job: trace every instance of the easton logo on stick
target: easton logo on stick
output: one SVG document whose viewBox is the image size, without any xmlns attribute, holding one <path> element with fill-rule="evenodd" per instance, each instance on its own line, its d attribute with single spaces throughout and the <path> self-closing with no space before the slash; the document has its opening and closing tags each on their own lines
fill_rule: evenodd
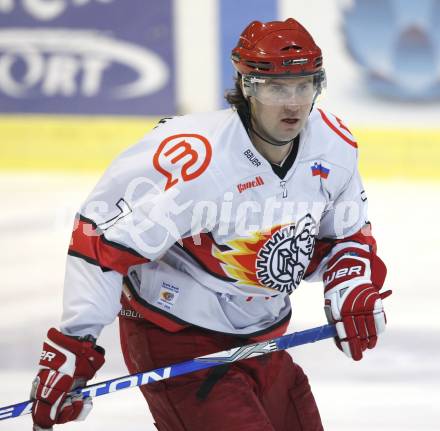
<svg viewBox="0 0 440 431">
<path fill-rule="evenodd" d="M 75 393 L 84 396 L 98 396 L 105 395 L 109 393 L 159 381 L 181 375 L 216 366 L 226 362 L 232 362 L 238 360 L 282 350 L 301 345 L 336 336 L 336 330 L 334 325 L 326 325 L 303 331 L 285 335 L 274 339 L 204 356 L 158 369 L 114 379 L 99 383 L 83 388 L 76 389 Z M 0 407 L 0 421 L 7 419 L 29 414 L 31 413 L 33 401 L 27 401 L 8 406 Z"/>
<path fill-rule="evenodd" d="M 140 386 L 146 384 L 163 380 L 169 378 L 171 375 L 171 367 L 162 368 L 164 369 L 137 374 L 116 379 L 98 384 L 93 385 L 88 389 L 78 390 L 85 397 L 89 396 L 94 397 L 98 396 L 102 394 L 111 393 L 123 389 Z"/>
</svg>

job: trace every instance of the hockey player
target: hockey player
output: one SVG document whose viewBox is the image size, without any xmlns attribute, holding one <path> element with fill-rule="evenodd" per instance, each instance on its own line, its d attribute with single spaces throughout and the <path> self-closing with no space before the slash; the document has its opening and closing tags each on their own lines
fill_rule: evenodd
<svg viewBox="0 0 440 431">
<path fill-rule="evenodd" d="M 384 330 L 386 321 L 381 300 L 389 293 L 380 293 L 387 269 L 378 256 L 366 214 L 366 199 L 357 168 L 357 143 L 347 127 L 337 117 L 314 106 L 326 83 L 321 51 L 305 28 L 292 18 L 282 22 L 253 22 L 245 29 L 231 55 L 237 73 L 235 89 L 227 95 L 232 109 L 165 119 L 139 143 L 125 151 L 111 165 L 78 213 L 68 255 L 64 292 L 64 308 L 60 329 L 50 328 L 43 349 L 39 370 L 32 389 L 34 430 L 51 429 L 52 425 L 86 417 L 92 401 L 65 396 L 71 389 L 85 384 L 104 363 L 104 350 L 95 343 L 102 329 L 119 315 L 121 346 L 129 373 L 153 369 L 284 333 L 291 316 L 289 296 L 303 280 L 324 280 L 323 299 L 328 320 L 337 324 L 337 346 L 350 358 L 360 361 L 366 349 L 375 347 L 378 334 Z M 272 354 L 151 384 L 141 388 L 159 431 L 245 431 L 323 430 L 319 413 L 305 373 L 285 351 Z"/>
</svg>

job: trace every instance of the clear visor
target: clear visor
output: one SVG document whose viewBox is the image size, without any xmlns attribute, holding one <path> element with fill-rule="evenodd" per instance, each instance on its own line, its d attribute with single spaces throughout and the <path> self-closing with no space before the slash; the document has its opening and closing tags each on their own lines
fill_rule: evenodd
<svg viewBox="0 0 440 431">
<path fill-rule="evenodd" d="M 305 76 L 291 76 L 273 77 L 250 75 L 242 75 L 242 82 L 245 97 L 254 97 L 262 104 L 274 106 L 283 105 L 308 105 L 314 103 L 317 97 L 321 92 L 325 86 L 325 73 L 322 71 L 313 75 Z"/>
</svg>

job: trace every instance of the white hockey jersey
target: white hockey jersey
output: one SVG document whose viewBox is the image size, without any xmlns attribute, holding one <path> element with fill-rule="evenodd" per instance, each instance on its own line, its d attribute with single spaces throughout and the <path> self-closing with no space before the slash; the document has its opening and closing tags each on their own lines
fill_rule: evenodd
<svg viewBox="0 0 440 431">
<path fill-rule="evenodd" d="M 305 277 L 320 277 L 321 270 L 307 271 L 316 240 L 345 238 L 360 230 L 366 224 L 366 200 L 357 168 L 357 145 L 350 132 L 337 117 L 315 108 L 300 135 L 298 152 L 293 165 L 282 179 L 275 174 L 270 164 L 253 146 L 237 112 L 231 109 L 166 119 L 141 141 L 124 152 L 112 163 L 82 207 L 74 229 L 67 262 L 61 330 L 70 335 L 98 335 L 103 327 L 114 320 L 121 308 L 121 295 L 124 284 L 124 299 L 138 314 L 170 330 L 192 325 L 220 332 L 245 336 L 257 336 L 287 325 L 291 311 L 289 295 Z"/>
</svg>

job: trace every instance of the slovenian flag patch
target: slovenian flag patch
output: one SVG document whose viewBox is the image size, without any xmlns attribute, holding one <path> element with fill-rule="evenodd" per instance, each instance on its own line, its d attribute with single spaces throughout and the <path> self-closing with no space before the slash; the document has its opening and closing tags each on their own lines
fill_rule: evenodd
<svg viewBox="0 0 440 431">
<path fill-rule="evenodd" d="M 330 169 L 324 166 L 322 163 L 314 162 L 314 163 L 311 167 L 313 177 L 314 176 L 319 176 L 325 179 L 327 178 L 330 172 Z"/>
</svg>

